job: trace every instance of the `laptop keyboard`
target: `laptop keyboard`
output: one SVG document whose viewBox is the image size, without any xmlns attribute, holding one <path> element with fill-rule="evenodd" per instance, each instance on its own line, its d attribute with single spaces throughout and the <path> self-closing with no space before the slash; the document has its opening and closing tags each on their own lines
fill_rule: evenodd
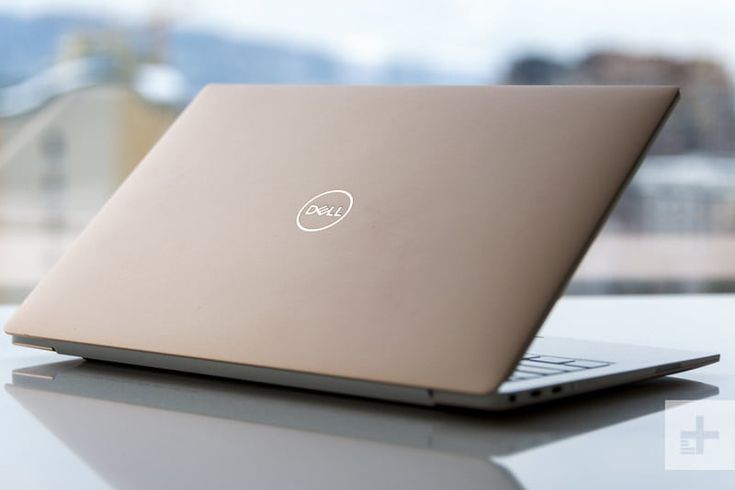
<svg viewBox="0 0 735 490">
<path fill-rule="evenodd" d="M 526 353 L 508 380 L 509 381 L 523 381 L 558 374 L 581 371 L 608 366 L 612 364 L 611 362 L 572 358 L 556 356 Z"/>
</svg>

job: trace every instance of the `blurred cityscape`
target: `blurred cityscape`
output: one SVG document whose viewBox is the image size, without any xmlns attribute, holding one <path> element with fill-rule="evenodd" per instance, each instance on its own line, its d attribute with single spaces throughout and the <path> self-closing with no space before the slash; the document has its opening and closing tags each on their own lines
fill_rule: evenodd
<svg viewBox="0 0 735 490">
<path fill-rule="evenodd" d="M 180 30 L 166 17 L 153 18 L 144 26 L 119 26 L 87 17 L 0 17 L 0 260 L 0 303 L 22 300 L 203 84 L 214 82 L 265 83 L 370 83 L 382 84 L 483 83 L 541 84 L 673 84 L 682 86 L 681 103 L 660 135 L 649 156 L 576 275 L 569 293 L 735 291 L 735 100 L 730 73 L 712 60 L 675 58 L 615 52 L 594 52 L 572 63 L 532 54 L 512 61 L 502 80 L 469 79 L 411 64 L 396 64 L 371 68 L 352 65 L 321 53 L 269 42 L 230 39 L 213 33 Z"/>
<path fill-rule="evenodd" d="M 583 293 L 634 292 L 698 292 L 735 290 L 735 126 L 735 96 L 731 77 L 724 67 L 708 59 L 682 59 L 659 56 L 645 56 L 611 52 L 595 52 L 574 63 L 563 63 L 545 56 L 531 55 L 513 61 L 503 82 L 517 84 L 671 84 L 681 86 L 681 100 L 653 146 L 646 161 L 619 202 L 604 231 L 584 261 L 568 291 Z"/>
</svg>

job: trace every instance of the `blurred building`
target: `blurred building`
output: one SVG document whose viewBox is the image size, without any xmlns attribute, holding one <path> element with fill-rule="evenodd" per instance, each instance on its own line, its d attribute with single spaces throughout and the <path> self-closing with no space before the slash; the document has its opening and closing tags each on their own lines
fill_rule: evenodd
<svg viewBox="0 0 735 490">
<path fill-rule="evenodd" d="M 21 299 L 103 204 L 175 118 L 182 104 L 182 81 L 175 71 L 163 64 L 138 59 L 124 37 L 115 32 L 85 31 L 65 36 L 59 46 L 57 62 L 52 67 L 21 83 L 0 89 L 0 271 L 0 298 L 5 301 Z"/>
<path fill-rule="evenodd" d="M 630 186 L 623 195 L 611 221 L 611 228 L 630 233 L 667 234 L 735 234 L 735 162 L 732 158 L 707 156 L 701 153 L 675 156 L 653 156 L 648 158 Z"/>
</svg>

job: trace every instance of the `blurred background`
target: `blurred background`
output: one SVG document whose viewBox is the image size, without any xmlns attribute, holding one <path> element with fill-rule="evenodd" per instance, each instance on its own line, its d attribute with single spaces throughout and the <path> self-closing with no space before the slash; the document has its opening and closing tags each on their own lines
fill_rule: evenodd
<svg viewBox="0 0 735 490">
<path fill-rule="evenodd" d="M 513 1 L 423 0 L 390 1 L 272 0 L 265 2 L 204 0 L 107 2 L 83 0 L 0 0 L 0 303 L 21 301 L 204 83 L 215 82 L 365 84 L 674 84 L 682 86 L 682 101 L 573 280 L 568 294 L 735 291 L 735 101 L 732 94 L 735 65 L 735 5 L 732 1 L 621 0 L 613 3 L 584 0 L 517 0 Z"/>
</svg>

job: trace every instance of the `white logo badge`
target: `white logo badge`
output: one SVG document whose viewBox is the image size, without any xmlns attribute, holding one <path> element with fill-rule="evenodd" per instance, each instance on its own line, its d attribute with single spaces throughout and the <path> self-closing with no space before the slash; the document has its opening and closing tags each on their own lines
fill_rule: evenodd
<svg viewBox="0 0 735 490">
<path fill-rule="evenodd" d="M 299 211 L 296 218 L 296 224 L 302 231 L 309 232 L 315 232 L 324 230 L 333 226 L 345 218 L 352 208 L 353 202 L 353 197 L 349 192 L 342 190 L 330 190 L 314 197 L 304 204 Z"/>
<path fill-rule="evenodd" d="M 665 400 L 665 470 L 735 470 L 735 400 L 715 399 L 705 399 L 701 400 Z"/>
</svg>

